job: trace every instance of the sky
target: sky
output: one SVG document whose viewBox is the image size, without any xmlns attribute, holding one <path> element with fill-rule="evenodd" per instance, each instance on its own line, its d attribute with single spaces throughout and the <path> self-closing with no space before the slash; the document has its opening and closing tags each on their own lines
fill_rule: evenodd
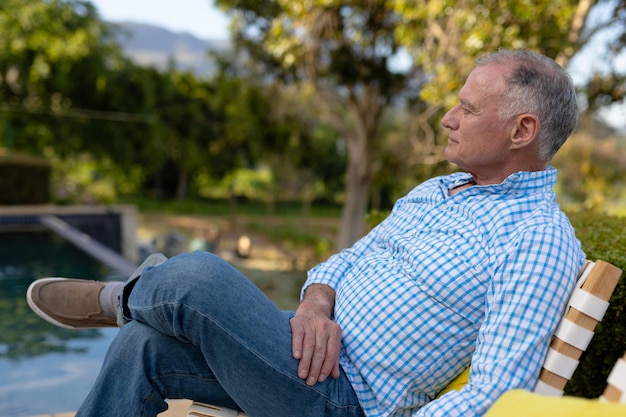
<svg viewBox="0 0 626 417">
<path fill-rule="evenodd" d="M 90 0 L 93 5 L 97 8 L 101 18 L 106 21 L 114 22 L 131 21 L 141 23 L 147 23 L 166 28 L 174 32 L 186 32 L 194 35 L 202 39 L 228 39 L 228 27 L 229 21 L 225 14 L 214 7 L 212 0 Z"/>
</svg>

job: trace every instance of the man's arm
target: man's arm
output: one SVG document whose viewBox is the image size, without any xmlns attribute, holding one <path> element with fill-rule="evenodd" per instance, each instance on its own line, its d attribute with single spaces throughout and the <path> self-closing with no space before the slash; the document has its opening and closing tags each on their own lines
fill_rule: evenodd
<svg viewBox="0 0 626 417">
<path fill-rule="evenodd" d="M 332 320 L 335 300 L 335 292 L 330 286 L 322 284 L 312 284 L 306 288 L 302 301 L 290 323 L 292 330 L 292 349 L 294 358 L 300 360 L 298 372 L 299 377 L 306 380 L 307 385 L 311 386 L 318 382 L 323 382 L 329 375 L 335 378 L 339 377 L 339 355 L 341 343 L 341 329 L 337 323 Z"/>
<path fill-rule="evenodd" d="M 424 417 L 482 416 L 496 399 L 505 391 L 515 388 L 532 389 L 537 379 L 543 358 L 575 282 L 576 276 L 584 261 L 584 256 L 574 236 L 560 229 L 539 227 L 526 233 L 516 244 L 503 264 L 499 266 L 487 297 L 485 320 L 479 332 L 476 349 L 473 356 L 469 382 L 462 390 L 450 392 L 420 409 L 415 416 Z"/>
<path fill-rule="evenodd" d="M 295 358 L 300 360 L 298 374 L 309 385 L 324 381 L 328 376 L 339 377 L 339 356 L 341 345 L 341 328 L 334 320 L 335 290 L 355 260 L 360 259 L 374 247 L 376 238 L 381 223 L 351 247 L 331 256 L 328 260 L 310 270 L 301 294 L 301 303 L 291 321 L 292 335 L 292 351 Z"/>
</svg>

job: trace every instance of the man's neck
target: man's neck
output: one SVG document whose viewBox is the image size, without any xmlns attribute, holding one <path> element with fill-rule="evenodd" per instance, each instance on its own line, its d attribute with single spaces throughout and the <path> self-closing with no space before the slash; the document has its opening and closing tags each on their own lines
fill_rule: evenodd
<svg viewBox="0 0 626 417">
<path fill-rule="evenodd" d="M 448 191 L 448 196 L 451 196 L 467 188 L 477 185 L 476 180 L 475 182 L 473 179 L 468 182 L 467 182 L 449 190 Z"/>
<path fill-rule="evenodd" d="M 524 160 L 519 163 L 510 163 L 507 167 L 503 167 L 496 171 L 470 172 L 476 185 L 488 185 L 499 184 L 501 183 L 512 174 L 519 172 L 533 172 L 542 171 L 547 168 L 547 163 L 543 161 L 532 160 L 534 161 Z"/>
</svg>

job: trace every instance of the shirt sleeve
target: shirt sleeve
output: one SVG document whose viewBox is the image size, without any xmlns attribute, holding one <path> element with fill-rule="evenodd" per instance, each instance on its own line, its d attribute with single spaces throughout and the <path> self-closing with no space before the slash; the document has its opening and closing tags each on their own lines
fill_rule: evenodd
<svg viewBox="0 0 626 417">
<path fill-rule="evenodd" d="M 541 226 L 524 232 L 507 253 L 503 262 L 497 267 L 486 301 L 485 319 L 480 328 L 470 370 L 469 383 L 459 391 L 450 392 L 418 410 L 415 416 L 424 417 L 482 416 L 504 391 L 516 388 L 532 390 L 537 380 L 542 363 L 553 334 L 563 314 L 578 273 L 584 262 L 584 256 L 579 243 L 572 232 L 559 228 Z"/>
</svg>

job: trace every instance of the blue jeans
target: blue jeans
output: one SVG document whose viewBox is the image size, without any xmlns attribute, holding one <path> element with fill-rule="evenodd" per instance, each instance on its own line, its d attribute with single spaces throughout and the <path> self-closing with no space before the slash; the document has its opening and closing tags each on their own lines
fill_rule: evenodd
<svg viewBox="0 0 626 417">
<path fill-rule="evenodd" d="M 208 253 L 195 252 L 174 257 L 155 267 L 146 267 L 138 279 L 129 281 L 124 290 L 122 307 L 130 321 L 122 327 L 110 347 L 95 385 L 77 413 L 77 417 L 120 416 L 154 416 L 167 409 L 165 398 L 184 398 L 245 411 L 250 417 L 355 417 L 364 415 L 353 390 L 344 373 L 338 379 L 330 378 L 309 388 L 297 375 L 298 361 L 292 357 L 290 319 L 294 313 L 282 312 L 256 287 L 236 269 L 216 256 Z"/>
</svg>

